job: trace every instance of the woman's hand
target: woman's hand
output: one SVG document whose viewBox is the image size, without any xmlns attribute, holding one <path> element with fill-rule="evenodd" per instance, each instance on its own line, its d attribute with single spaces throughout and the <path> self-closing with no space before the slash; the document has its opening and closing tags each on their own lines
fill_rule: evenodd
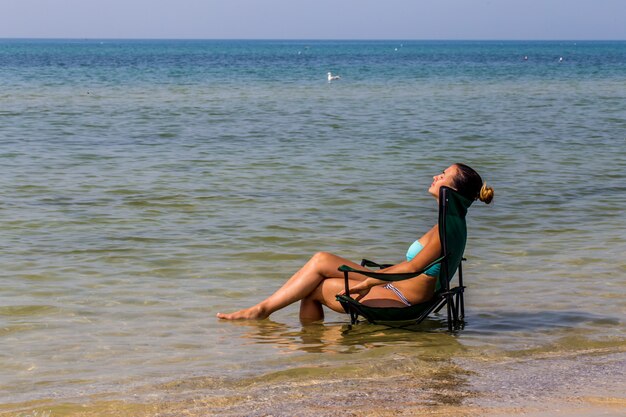
<svg viewBox="0 0 626 417">
<path fill-rule="evenodd" d="M 365 297 L 369 292 L 372 287 L 379 284 L 384 281 L 380 280 L 369 278 L 349 288 L 349 294 L 359 294 L 354 300 L 358 301 Z M 344 290 L 338 294 L 341 295 L 346 295 Z"/>
</svg>

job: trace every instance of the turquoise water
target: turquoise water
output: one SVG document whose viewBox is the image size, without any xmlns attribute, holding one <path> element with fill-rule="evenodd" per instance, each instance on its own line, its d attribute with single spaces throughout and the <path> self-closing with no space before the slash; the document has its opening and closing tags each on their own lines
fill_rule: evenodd
<svg viewBox="0 0 626 417">
<path fill-rule="evenodd" d="M 60 402 L 103 392 L 122 399 L 144 387 L 196 378 L 211 378 L 241 394 L 250 378 L 298 382 L 324 378 L 334 366 L 382 379 L 410 373 L 434 373 L 459 356 L 480 372 L 480 363 L 521 357 L 539 360 L 546 355 L 568 356 L 595 351 L 608 355 L 625 351 L 626 343 L 626 210 L 626 42 L 484 42 L 140 41 L 1 40 L 0 45 L 0 243 L 2 284 L 0 291 L 0 404 L 48 399 Z M 470 213 L 467 254 L 467 326 L 459 335 L 448 335 L 436 317 L 417 332 L 401 332 L 365 325 L 345 334 L 346 317 L 330 312 L 324 325 L 302 326 L 292 305 L 259 325 L 217 322 L 214 314 L 246 307 L 270 294 L 317 250 L 330 251 L 350 259 L 401 260 L 409 244 L 436 222 L 436 205 L 426 191 L 434 175 L 458 160 L 475 167 L 496 190 L 495 205 L 475 204 Z M 326 82 L 328 70 L 343 76 L 338 82 Z"/>
</svg>

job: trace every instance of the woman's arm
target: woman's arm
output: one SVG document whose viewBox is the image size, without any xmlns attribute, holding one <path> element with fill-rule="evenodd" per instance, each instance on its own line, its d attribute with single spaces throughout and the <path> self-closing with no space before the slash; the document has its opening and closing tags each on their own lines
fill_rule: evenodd
<svg viewBox="0 0 626 417">
<path fill-rule="evenodd" d="M 376 272 L 393 274 L 400 273 L 411 273 L 419 271 L 423 269 L 431 263 L 441 256 L 441 247 L 438 230 L 438 226 L 437 225 L 419 239 L 424 242 L 424 248 L 410 261 L 406 261 L 381 270 Z M 383 285 L 387 283 L 386 281 L 369 277 L 356 285 L 350 288 L 350 294 L 358 293 L 357 301 L 366 295 L 372 287 L 379 285 Z"/>
</svg>

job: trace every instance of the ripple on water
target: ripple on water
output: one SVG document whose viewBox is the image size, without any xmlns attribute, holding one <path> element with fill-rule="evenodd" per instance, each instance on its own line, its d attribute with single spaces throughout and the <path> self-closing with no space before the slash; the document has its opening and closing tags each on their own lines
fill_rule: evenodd
<svg viewBox="0 0 626 417">
<path fill-rule="evenodd" d="M 63 312 L 64 310 L 58 306 L 48 305 L 12 305 L 8 306 L 0 306 L 0 315 L 7 318 L 40 317 L 46 317 L 52 315 L 56 315 Z"/>
</svg>

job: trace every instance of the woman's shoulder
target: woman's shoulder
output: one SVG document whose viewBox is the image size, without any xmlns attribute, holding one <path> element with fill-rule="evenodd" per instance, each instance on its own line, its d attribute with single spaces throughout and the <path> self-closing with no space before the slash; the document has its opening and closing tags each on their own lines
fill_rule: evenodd
<svg viewBox="0 0 626 417">
<path fill-rule="evenodd" d="M 435 225 L 420 238 L 419 240 L 422 245 L 422 246 L 426 246 L 435 236 L 438 240 L 438 225 Z"/>
</svg>

